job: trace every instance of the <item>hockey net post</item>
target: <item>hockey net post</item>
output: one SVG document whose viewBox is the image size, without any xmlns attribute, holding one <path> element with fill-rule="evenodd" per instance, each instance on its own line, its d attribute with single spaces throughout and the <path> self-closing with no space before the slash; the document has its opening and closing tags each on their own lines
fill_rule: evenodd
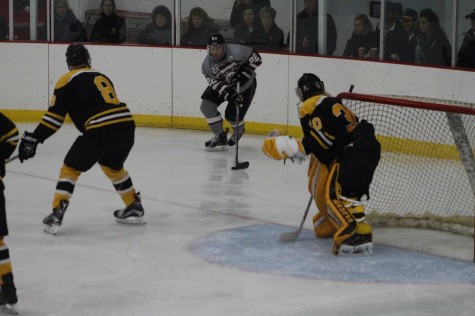
<svg viewBox="0 0 475 316">
<path fill-rule="evenodd" d="M 474 237 L 473 259 L 475 263 L 475 161 L 473 153 L 475 142 L 475 104 L 470 103 L 417 97 L 369 95 L 344 92 L 336 96 L 361 119 L 365 119 L 374 125 L 377 137 L 382 146 L 382 157 L 374 176 L 370 191 L 371 197 L 367 202 L 367 217 L 373 225 L 416 227 L 433 229 Z"/>
</svg>

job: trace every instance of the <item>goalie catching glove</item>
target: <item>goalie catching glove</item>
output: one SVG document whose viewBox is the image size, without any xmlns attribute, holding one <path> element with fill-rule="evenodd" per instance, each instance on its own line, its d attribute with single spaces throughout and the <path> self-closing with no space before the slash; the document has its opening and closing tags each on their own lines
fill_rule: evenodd
<svg viewBox="0 0 475 316">
<path fill-rule="evenodd" d="M 276 137 L 269 137 L 265 139 L 262 148 L 262 152 L 267 156 L 271 158 L 276 160 L 280 160 L 284 159 L 284 164 L 286 159 L 291 159 L 292 162 L 296 162 L 300 164 L 305 160 L 307 156 L 303 147 L 301 139 L 296 139 L 292 137 L 286 136 L 280 136 Z"/>
</svg>

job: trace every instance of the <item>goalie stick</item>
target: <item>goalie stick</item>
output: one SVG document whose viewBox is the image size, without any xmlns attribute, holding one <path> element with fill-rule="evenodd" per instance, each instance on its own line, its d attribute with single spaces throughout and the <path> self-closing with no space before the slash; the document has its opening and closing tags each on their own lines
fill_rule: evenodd
<svg viewBox="0 0 475 316">
<path fill-rule="evenodd" d="M 236 108 L 235 135 L 235 166 L 231 167 L 232 170 L 246 169 L 250 166 L 248 161 L 240 162 L 238 160 L 238 152 L 239 136 L 238 138 L 239 130 L 239 109 L 242 105 L 242 104 L 235 103 Z M 238 80 L 237 85 L 237 92 L 239 95 L 240 91 L 240 84 Z"/>
<path fill-rule="evenodd" d="M 297 230 L 292 232 L 288 232 L 280 234 L 278 241 L 281 242 L 291 242 L 296 241 L 299 237 L 301 233 L 311 205 L 313 200 L 313 196 L 311 194 L 309 201 L 298 229 Z"/>
</svg>

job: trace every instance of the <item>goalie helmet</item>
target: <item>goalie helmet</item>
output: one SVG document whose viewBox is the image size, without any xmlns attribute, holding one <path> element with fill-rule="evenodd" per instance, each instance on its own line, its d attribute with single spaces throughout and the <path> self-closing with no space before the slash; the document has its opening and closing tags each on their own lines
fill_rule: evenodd
<svg viewBox="0 0 475 316">
<path fill-rule="evenodd" d="M 208 49 L 208 53 L 211 58 L 216 61 L 219 61 L 223 59 L 225 55 L 226 50 L 224 37 L 219 33 L 214 33 L 209 35 L 207 49 Z"/>
<path fill-rule="evenodd" d="M 302 102 L 313 96 L 320 94 L 325 93 L 325 89 L 324 84 L 316 75 L 309 73 L 305 73 L 298 81 L 298 86 L 295 90 L 297 95 Z"/>
<path fill-rule="evenodd" d="M 68 46 L 66 53 L 66 59 L 69 70 L 73 66 L 79 66 L 84 65 L 88 68 L 92 67 L 91 66 L 91 60 L 90 55 L 87 49 L 83 44 L 79 43 L 73 43 Z"/>
</svg>

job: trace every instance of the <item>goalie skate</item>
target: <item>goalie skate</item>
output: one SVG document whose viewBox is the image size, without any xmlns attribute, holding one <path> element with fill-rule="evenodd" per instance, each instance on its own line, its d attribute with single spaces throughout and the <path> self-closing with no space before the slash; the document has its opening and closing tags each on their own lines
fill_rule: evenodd
<svg viewBox="0 0 475 316">
<path fill-rule="evenodd" d="M 128 224 L 139 225 L 146 224 L 144 216 L 144 210 L 141 201 L 140 193 L 137 193 L 135 196 L 136 199 L 129 205 L 123 209 L 114 211 L 114 215 L 116 222 L 124 224 Z"/>
<path fill-rule="evenodd" d="M 334 247 L 334 254 L 339 255 L 346 255 L 357 254 L 372 255 L 373 251 L 372 234 L 361 234 L 355 233 L 352 237 L 345 241 L 340 245 Z"/>
</svg>

